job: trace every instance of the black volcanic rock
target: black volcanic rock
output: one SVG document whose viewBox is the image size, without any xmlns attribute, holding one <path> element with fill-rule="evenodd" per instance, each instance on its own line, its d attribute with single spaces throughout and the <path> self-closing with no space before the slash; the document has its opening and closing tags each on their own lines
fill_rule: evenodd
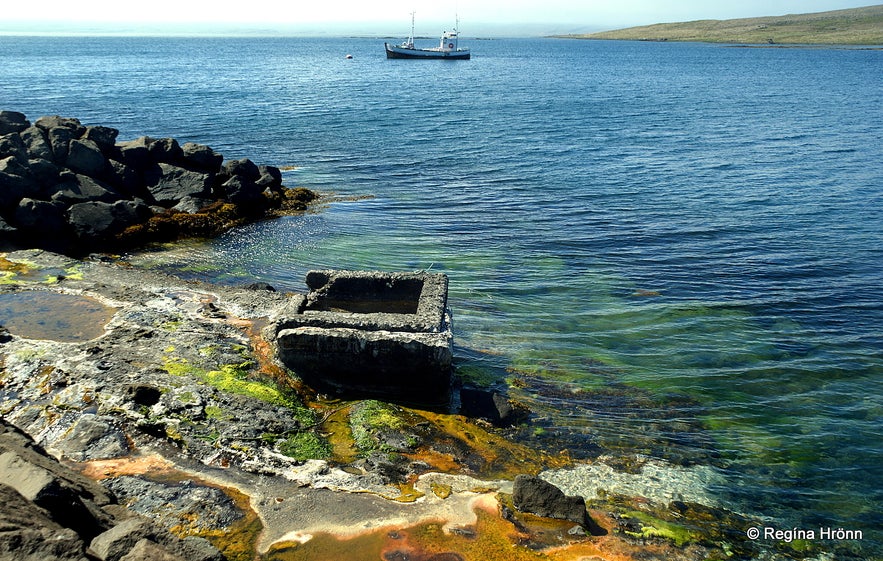
<svg viewBox="0 0 883 561">
<path fill-rule="evenodd" d="M 515 478 L 513 489 L 513 503 L 518 510 L 544 517 L 566 520 L 577 523 L 594 535 L 602 535 L 607 533 L 593 521 L 587 511 L 585 500 L 578 496 L 567 496 L 556 486 L 536 476 L 522 474 Z"/>
<path fill-rule="evenodd" d="M 25 115 L 21 113 L 13 111 L 4 111 L 0 111 L 0 135 L 19 132 L 27 128 L 30 124 Z"/>
<path fill-rule="evenodd" d="M 0 247 L 38 247 L 72 254 L 121 248 L 190 236 L 212 236 L 250 220 L 303 210 L 305 203 L 295 205 L 291 201 L 304 199 L 299 192 L 305 189 L 285 190 L 280 170 L 272 166 L 259 166 L 247 158 L 224 162 L 223 157 L 208 146 L 195 143 L 179 144 L 176 139 L 144 137 L 117 143 L 118 130 L 102 126 L 84 126 L 78 119 L 55 116 L 40 117 L 32 124 L 23 114 L 12 111 L 0 111 L 0 219 L 5 226 L 0 230 Z"/>
<path fill-rule="evenodd" d="M 161 206 L 172 207 L 186 197 L 208 197 L 211 192 L 212 179 L 210 175 L 192 171 L 166 163 L 158 163 L 149 169 L 145 174 L 145 183 L 154 201 Z"/>
</svg>

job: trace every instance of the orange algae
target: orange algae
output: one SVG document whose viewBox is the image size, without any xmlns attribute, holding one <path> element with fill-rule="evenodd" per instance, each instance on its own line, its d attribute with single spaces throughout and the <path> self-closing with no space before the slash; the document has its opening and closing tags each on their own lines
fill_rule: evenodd
<svg viewBox="0 0 883 561">
<path fill-rule="evenodd" d="M 173 464 L 159 455 L 151 454 L 152 455 L 131 456 L 120 458 L 104 460 L 96 460 L 83 463 L 81 471 L 85 476 L 98 481 L 113 477 L 140 475 L 148 474 L 155 475 L 166 473 L 171 473 L 174 469 Z"/>
<path fill-rule="evenodd" d="M 353 462 L 359 458 L 359 452 L 352 434 L 348 419 L 348 407 L 342 407 L 331 411 L 324 421 L 321 427 L 332 449 L 332 460 L 344 465 Z"/>
<path fill-rule="evenodd" d="M 476 521 L 474 525 L 449 528 L 443 520 L 433 520 L 405 527 L 387 527 L 367 532 L 348 538 L 341 538 L 329 533 L 317 533 L 300 542 L 287 542 L 275 544 L 260 561 L 363 561 L 367 560 L 454 561 L 629 561 L 636 559 L 682 559 L 685 552 L 666 543 L 633 543 L 614 533 L 616 522 L 604 513 L 592 511 L 592 516 L 608 531 L 608 535 L 599 537 L 571 535 L 567 532 L 574 524 L 530 515 L 519 515 L 518 526 L 503 518 L 496 501 L 490 496 L 476 502 Z"/>
<path fill-rule="evenodd" d="M 477 502 L 475 525 L 449 529 L 443 520 L 434 520 L 403 528 L 386 528 L 369 532 L 347 539 L 341 539 L 326 533 L 316 534 L 303 543 L 290 542 L 275 545 L 261 561 L 362 561 L 370 559 L 387 560 L 407 559 L 411 561 L 530 561 L 578 559 L 583 557 L 566 556 L 567 547 L 556 550 L 551 558 L 545 551 L 535 549 L 535 544 L 526 543 L 528 536 L 500 516 L 496 501 L 492 499 Z M 600 559 L 615 561 L 629 559 L 620 555 L 605 557 L 600 549 L 583 549 Z M 577 542 L 593 539 L 576 537 Z"/>
<path fill-rule="evenodd" d="M 14 275 L 20 275 L 28 272 L 32 269 L 29 265 L 20 262 L 10 261 L 5 254 L 0 254 L 0 271 L 12 273 Z"/>
<path fill-rule="evenodd" d="M 477 473 L 484 477 L 507 479 L 513 479 L 516 475 L 526 473 L 536 473 L 546 468 L 560 468 L 572 464 L 571 460 L 567 454 L 552 455 L 519 443 L 513 442 L 482 427 L 463 416 L 436 413 L 424 411 L 413 411 L 429 422 L 439 434 L 437 441 L 409 456 L 426 462 L 436 470 L 450 473 L 463 470 Z M 451 451 L 440 452 L 438 443 L 447 444 Z"/>
</svg>

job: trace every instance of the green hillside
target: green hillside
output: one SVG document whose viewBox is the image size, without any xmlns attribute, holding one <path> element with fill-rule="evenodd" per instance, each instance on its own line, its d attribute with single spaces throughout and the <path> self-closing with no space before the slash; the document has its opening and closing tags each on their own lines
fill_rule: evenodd
<svg viewBox="0 0 883 561">
<path fill-rule="evenodd" d="M 883 4 L 860 8 L 805 14 L 724 20 L 702 20 L 678 23 L 665 23 L 583 35 L 566 35 L 571 38 L 666 41 L 685 41 L 760 44 L 826 44 L 883 45 Z"/>
</svg>

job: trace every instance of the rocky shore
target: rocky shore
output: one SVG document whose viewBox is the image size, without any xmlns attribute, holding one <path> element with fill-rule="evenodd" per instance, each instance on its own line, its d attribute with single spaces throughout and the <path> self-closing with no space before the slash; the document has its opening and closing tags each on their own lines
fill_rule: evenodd
<svg viewBox="0 0 883 561">
<path fill-rule="evenodd" d="M 0 534 L 0 557 L 14 559 L 103 559 L 95 539 L 123 534 L 128 546 L 166 552 L 142 559 L 209 559 L 209 544 L 228 560 L 326 559 L 331 551 L 339 559 L 658 559 L 701 559 L 725 549 L 736 559 L 755 552 L 740 532 L 749 521 L 705 502 L 708 497 L 685 490 L 717 483 L 696 470 L 675 470 L 658 466 L 646 473 L 616 474 L 598 462 L 580 472 L 565 452 L 548 453 L 511 440 L 488 422 L 452 413 L 434 413 L 373 400 L 345 401 L 317 394 L 278 362 L 270 341 L 264 337 L 273 318 L 299 296 L 274 292 L 264 286 L 226 287 L 197 283 L 101 260 L 79 260 L 39 250 L 8 252 L 0 261 L 4 280 L 0 292 L 5 327 L 1 335 L 0 413 L 17 449 L 0 444 L 2 459 L 9 450 L 43 449 L 65 467 L 63 478 L 79 481 L 76 494 L 86 510 L 98 513 L 88 532 L 66 526 L 53 505 L 15 487 L 24 478 L 20 461 L 0 463 L 0 483 L 20 493 L 5 511 L 12 520 L 6 542 Z M 646 483 L 636 498 L 617 495 L 612 486 L 618 477 Z M 44 522 L 37 533 L 21 526 L 34 508 Z M 46 457 L 24 462 L 52 474 Z M 64 548 L 66 556 L 41 556 L 49 546 Z M 188 552 L 183 544 L 198 544 L 200 553 Z M 651 491 L 673 473 L 667 488 Z"/>
<path fill-rule="evenodd" d="M 499 393 L 479 388 L 459 388 L 459 409 L 429 411 L 372 399 L 324 395 L 283 363 L 273 334 L 291 322 L 292 302 L 305 301 L 307 294 L 280 293 L 263 284 L 233 287 L 186 281 L 98 255 L 83 259 L 34 248 L 0 253 L 0 494 L 0 558 L 19 560 L 74 559 L 282 561 L 323 559 L 404 561 L 755 558 L 760 551 L 743 531 L 755 522 L 721 508 L 712 498 L 717 472 L 637 459 L 626 472 L 613 469 L 602 460 L 574 462 L 566 450 L 549 451 L 508 438 L 507 425 L 529 422 L 529 412 Z M 32 239 L 44 248 L 57 245 L 59 235 L 73 240 L 60 248 L 75 256 L 158 236 L 164 220 L 187 224 L 180 217 L 216 216 L 202 206 L 220 205 L 239 220 L 275 212 L 274 194 L 285 192 L 272 170 L 241 161 L 226 164 L 203 147 L 180 147 L 171 139 L 114 143 L 115 133 L 58 118 L 39 119 L 33 127 L 22 115 L 3 112 L 0 125 L 0 207 L 5 241 L 14 247 Z M 22 217 L 51 208 L 57 228 L 51 237 L 43 231 L 44 215 L 31 225 Z M 123 189 L 114 176 L 141 178 Z M 813 554 L 786 549 L 785 555 Z"/>
<path fill-rule="evenodd" d="M 0 249 L 37 247 L 81 256 L 92 252 L 124 249 L 156 241 L 168 241 L 183 237 L 210 237 L 247 221 L 281 213 L 303 210 L 317 195 L 305 189 L 285 189 L 279 168 L 256 164 L 248 159 L 227 161 L 208 146 L 192 143 L 179 144 L 175 139 L 145 137 L 117 143 L 118 130 L 102 126 L 84 126 L 78 119 L 52 116 L 38 118 L 33 124 L 22 113 L 0 110 Z"/>
</svg>

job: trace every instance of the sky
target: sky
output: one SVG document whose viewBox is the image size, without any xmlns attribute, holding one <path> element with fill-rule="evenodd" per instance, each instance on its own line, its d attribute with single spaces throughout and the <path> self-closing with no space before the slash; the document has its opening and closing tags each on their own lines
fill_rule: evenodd
<svg viewBox="0 0 883 561">
<path fill-rule="evenodd" d="M 438 34 L 438 26 L 451 27 L 457 14 L 463 35 L 499 34 L 518 29 L 535 34 L 588 32 L 664 22 L 688 21 L 700 19 L 724 19 L 825 11 L 873 5 L 874 0 L 741 0 L 734 2 L 699 0 L 456 0 L 452 2 L 432 2 L 424 0 L 383 0 L 376 2 L 361 0 L 214 0 L 210 2 L 189 0 L 152 0 L 141 2 L 122 0 L 17 0 L 3 3 L 0 31 L 38 31 L 56 28 L 86 31 L 104 29 L 134 30 L 167 28 L 173 30 L 213 28 L 305 33 L 401 34 L 410 30 L 410 12 L 417 13 L 417 33 Z"/>
</svg>

